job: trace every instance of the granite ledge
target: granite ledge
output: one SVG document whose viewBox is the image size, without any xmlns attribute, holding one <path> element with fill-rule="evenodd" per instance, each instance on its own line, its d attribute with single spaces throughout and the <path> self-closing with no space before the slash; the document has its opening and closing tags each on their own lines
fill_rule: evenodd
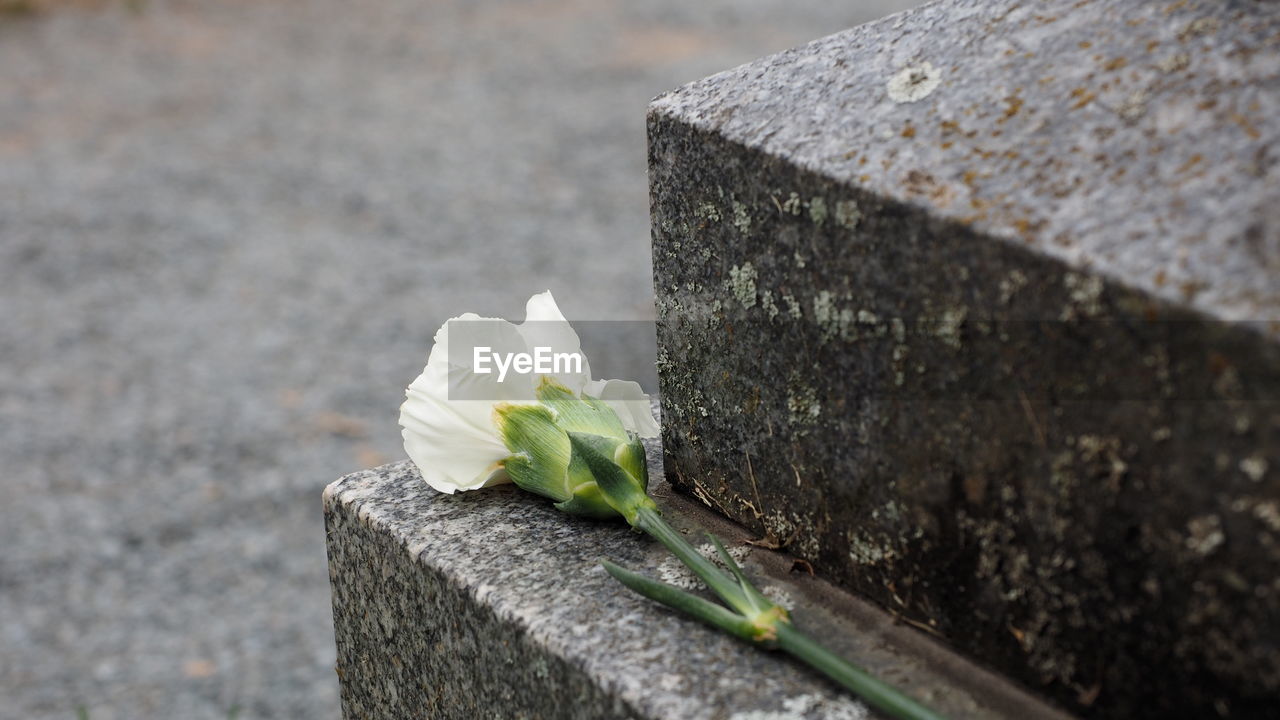
<svg viewBox="0 0 1280 720">
<path fill-rule="evenodd" d="M 873 713 L 824 679 L 782 656 L 758 651 L 635 596 L 606 575 L 597 562 L 603 556 L 650 575 L 680 582 L 691 580 L 658 544 L 619 525 L 567 517 L 540 499 L 507 486 L 449 496 L 428 489 L 410 461 L 350 474 L 327 487 L 324 496 L 344 718 L 450 717 L 608 717 L 773 720 L 874 717 Z M 671 490 L 657 469 L 652 490 L 675 527 L 691 535 L 701 528 L 712 529 L 745 556 L 745 566 L 764 588 L 793 605 L 796 624 L 827 640 L 834 648 L 955 718 L 1066 717 L 991 673 L 971 664 L 920 632 L 895 622 L 888 614 L 793 568 L 791 557 L 744 544 L 745 532 Z"/>
</svg>

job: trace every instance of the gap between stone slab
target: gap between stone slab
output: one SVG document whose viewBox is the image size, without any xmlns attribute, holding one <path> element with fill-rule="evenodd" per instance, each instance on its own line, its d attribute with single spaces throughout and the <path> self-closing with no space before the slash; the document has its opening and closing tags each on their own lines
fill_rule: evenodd
<svg viewBox="0 0 1280 720">
<path fill-rule="evenodd" d="M 795 621 L 798 627 L 828 643 L 820 627 L 806 627 L 805 618 L 813 619 L 814 608 L 821 608 L 836 618 L 863 630 L 876 628 L 874 638 L 862 636 L 857 639 L 863 643 L 875 640 L 892 649 L 892 654 L 917 658 L 920 664 L 958 688 L 963 688 L 983 701 L 997 715 L 1012 718 L 1044 718 L 1048 720 L 1069 720 L 1074 717 L 993 671 L 965 657 L 943 639 L 906 624 L 878 605 L 839 588 L 804 570 L 794 570 L 798 560 L 787 553 L 750 544 L 756 537 L 744 527 L 716 513 L 692 496 L 676 489 L 664 479 L 651 480 L 650 493 L 658 502 L 669 522 L 696 546 L 701 545 L 700 533 L 713 532 L 731 549 L 749 547 L 747 573 L 753 574 L 763 571 L 763 579 L 757 574 L 756 580 L 784 580 L 808 599 Z"/>
</svg>

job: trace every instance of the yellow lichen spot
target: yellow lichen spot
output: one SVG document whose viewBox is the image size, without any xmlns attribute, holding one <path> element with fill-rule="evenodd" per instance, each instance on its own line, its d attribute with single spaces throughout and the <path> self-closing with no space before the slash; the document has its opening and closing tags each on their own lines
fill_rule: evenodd
<svg viewBox="0 0 1280 720">
<path fill-rule="evenodd" d="M 1231 119 L 1242 128 L 1247 135 L 1253 139 L 1257 139 L 1261 137 L 1260 133 L 1254 125 L 1245 117 L 1237 113 L 1233 113 Z"/>
<path fill-rule="evenodd" d="M 1078 87 L 1071 91 L 1071 97 L 1076 98 L 1076 102 L 1071 107 L 1071 109 L 1078 109 L 1082 108 L 1091 102 L 1096 97 L 1095 94 L 1082 87 Z"/>
<path fill-rule="evenodd" d="M 1161 60 L 1158 64 L 1159 69 L 1167 73 L 1176 72 L 1187 68 L 1190 63 L 1190 56 L 1186 53 L 1177 53 Z"/>
<path fill-rule="evenodd" d="M 1024 103 L 1024 102 L 1018 95 L 1012 95 L 1005 98 L 1007 106 L 1004 112 L 1004 117 L 997 122 L 1002 122 L 1017 115 Z"/>
<path fill-rule="evenodd" d="M 1219 20 L 1215 17 L 1203 17 L 1189 23 L 1183 30 L 1178 33 L 1179 40 L 1185 41 L 1196 36 L 1208 34 L 1216 31 L 1219 27 Z"/>
<path fill-rule="evenodd" d="M 1190 170 L 1195 166 L 1203 161 L 1203 156 L 1198 153 L 1193 155 L 1181 166 L 1175 171 L 1178 174 L 1186 172 Z"/>
</svg>

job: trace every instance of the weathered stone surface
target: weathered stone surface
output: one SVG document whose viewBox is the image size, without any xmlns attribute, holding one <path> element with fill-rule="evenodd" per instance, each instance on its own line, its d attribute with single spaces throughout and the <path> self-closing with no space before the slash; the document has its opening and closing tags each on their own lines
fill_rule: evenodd
<svg viewBox="0 0 1280 720">
<path fill-rule="evenodd" d="M 438 324 L 464 311 L 519 319 L 529 295 L 550 288 L 569 318 L 650 318 L 653 304 L 644 194 L 644 102 L 663 89 L 906 6 L 908 0 L 651 0 L 641 3 L 570 0 L 381 0 L 375 4 L 338 0 L 0 0 L 0 483 L 8 497 L 0 514 L 0 719 L 20 720 L 177 720 L 335 720 L 340 717 L 321 517 L 315 498 L 324 484 L 349 470 L 382 464 L 403 454 L 395 409 L 424 364 Z M 583 336 L 592 362 L 625 378 L 619 338 Z M 26 3 L 50 10 L 25 19 L 7 12 Z"/>
<path fill-rule="evenodd" d="M 661 546 L 617 523 L 588 522 L 561 514 L 540 499 L 507 486 L 446 497 L 427 487 L 411 463 L 403 462 L 346 476 L 325 490 L 325 507 L 343 712 L 347 720 L 421 718 L 618 718 L 749 720 L 851 719 L 869 717 L 865 707 L 802 666 L 730 639 L 633 594 L 607 576 L 597 563 L 603 556 L 669 581 L 693 581 Z M 746 556 L 746 565 L 767 592 L 793 606 L 796 621 L 842 652 L 955 717 L 994 718 L 1059 717 L 1055 712 L 992 674 L 972 666 L 906 625 L 896 625 L 887 614 L 802 573 L 790 575 L 791 560 L 780 554 L 756 549 Z M 661 499 L 665 512 L 677 528 L 692 528 L 700 509 L 680 496 Z M 715 531 L 741 548 L 742 530 L 713 517 Z M 667 497 L 670 487 L 655 478 L 655 493 Z"/>
<path fill-rule="evenodd" d="M 817 566 L 819 572 L 936 631 L 955 644 L 1079 712 L 1097 717 L 1261 715 L 1280 702 L 1280 219 L 1280 5 L 1201 2 L 941 2 L 835 35 L 686 86 L 655 100 L 649 114 L 651 194 L 665 444 L 671 481 Z"/>
</svg>

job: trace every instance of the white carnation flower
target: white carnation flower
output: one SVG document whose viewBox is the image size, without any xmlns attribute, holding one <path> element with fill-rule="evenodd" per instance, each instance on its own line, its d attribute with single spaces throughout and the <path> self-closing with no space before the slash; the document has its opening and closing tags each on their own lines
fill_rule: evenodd
<svg viewBox="0 0 1280 720">
<path fill-rule="evenodd" d="M 451 319 L 438 330 L 424 371 L 407 389 L 400 416 L 406 451 L 430 486 L 446 494 L 509 482 L 501 463 L 511 454 L 494 422 L 495 405 L 537 403 L 535 391 L 545 377 L 577 394 L 597 397 L 617 413 L 625 429 L 643 437 L 656 437 L 659 429 L 651 413 L 649 399 L 636 382 L 616 380 L 591 380 L 589 362 L 582 352 L 578 336 L 558 308 L 549 290 L 529 298 L 525 322 L 519 325 L 470 313 Z M 469 346 L 480 338 L 495 353 L 534 353 L 536 348 L 550 348 L 553 353 L 577 354 L 583 362 L 571 372 L 539 373 L 508 373 L 500 384 L 493 374 L 477 374 L 470 363 L 451 360 L 449 350 L 450 321 L 477 321 L 467 326 Z M 477 396 L 485 399 L 457 399 Z"/>
</svg>

